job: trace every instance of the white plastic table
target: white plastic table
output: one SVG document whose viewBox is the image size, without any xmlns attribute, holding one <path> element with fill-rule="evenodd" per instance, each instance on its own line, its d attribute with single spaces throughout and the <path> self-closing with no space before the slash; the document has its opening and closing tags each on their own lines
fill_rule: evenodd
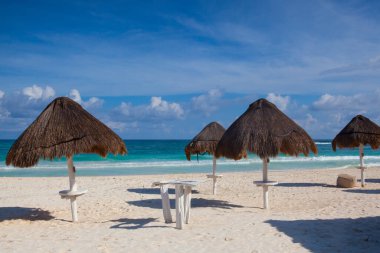
<svg viewBox="0 0 380 253">
<path fill-rule="evenodd" d="M 172 218 L 170 208 L 170 204 L 168 188 L 170 184 L 175 186 L 176 206 L 176 228 L 181 229 L 183 228 L 183 223 L 188 224 L 190 219 L 191 200 L 191 196 L 192 188 L 198 185 L 202 181 L 198 180 L 170 180 L 168 181 L 159 181 L 152 184 L 153 187 L 160 186 L 160 190 L 161 194 L 163 211 L 164 218 L 166 223 L 172 223 Z"/>
</svg>

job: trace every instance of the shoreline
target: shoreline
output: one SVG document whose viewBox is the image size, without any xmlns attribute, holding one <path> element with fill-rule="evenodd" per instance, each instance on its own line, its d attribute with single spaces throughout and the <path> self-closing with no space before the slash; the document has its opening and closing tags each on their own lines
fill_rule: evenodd
<svg viewBox="0 0 380 253">
<path fill-rule="evenodd" d="M 158 173 L 126 174 L 102 175 L 81 175 L 80 171 L 80 167 L 77 168 L 78 172 L 77 177 L 127 177 L 140 176 L 175 175 L 184 175 L 188 176 L 190 174 L 197 174 L 204 175 L 212 173 L 212 166 L 209 172 L 182 172 L 174 173 L 176 172 L 164 173 Z M 268 168 L 269 176 L 271 172 L 283 172 L 292 171 L 290 172 L 299 171 L 324 171 L 339 170 L 352 169 L 356 169 L 357 166 L 346 165 L 346 166 L 337 167 L 333 168 L 329 167 L 325 168 L 307 168 L 309 169 L 301 168 L 297 168 L 275 169 Z M 250 170 L 222 171 L 218 171 L 218 166 L 216 172 L 218 174 L 224 174 L 247 173 L 261 173 L 262 168 Z M 47 176 L 11 176 L 3 175 L 2 176 L 0 172 L 0 178 L 61 178 L 66 177 L 69 175 Z M 367 166 L 368 169 L 379 169 L 380 166 L 376 165 L 374 166 Z M 23 170 L 25 168 L 16 168 L 19 170 Z M 63 171 L 67 173 L 67 168 Z M 32 170 L 32 167 L 27 169 Z"/>
</svg>

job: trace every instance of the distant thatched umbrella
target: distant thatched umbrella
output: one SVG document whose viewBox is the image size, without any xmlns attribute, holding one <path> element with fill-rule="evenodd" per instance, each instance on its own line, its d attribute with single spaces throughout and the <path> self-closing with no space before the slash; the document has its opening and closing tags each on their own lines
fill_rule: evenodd
<svg viewBox="0 0 380 253">
<path fill-rule="evenodd" d="M 126 154 L 127 150 L 123 141 L 109 128 L 85 110 L 77 103 L 66 97 L 60 97 L 52 101 L 37 118 L 21 135 L 12 146 L 7 155 L 6 160 L 6 164 L 18 167 L 30 167 L 36 165 L 40 158 L 51 160 L 55 158 L 67 157 L 67 161 L 70 183 L 70 190 L 59 192 L 63 198 L 69 198 L 71 202 L 73 221 L 77 221 L 76 202 L 76 197 L 85 193 L 87 191 L 78 191 L 75 181 L 75 169 L 72 158 L 74 154 L 85 153 L 95 153 L 105 157 L 107 153 L 120 154 Z"/>
<path fill-rule="evenodd" d="M 364 169 L 365 169 L 364 162 L 364 145 L 370 145 L 372 149 L 378 149 L 380 146 L 380 127 L 369 119 L 361 115 L 357 115 L 345 126 L 333 140 L 332 145 L 333 150 L 336 151 L 336 147 L 341 148 L 352 148 L 359 147 L 360 157 L 360 164 L 359 168 L 361 171 L 361 185 L 364 186 L 365 184 Z"/>
<path fill-rule="evenodd" d="M 250 105 L 246 112 L 239 117 L 226 131 L 217 146 L 216 153 L 216 157 L 226 156 L 225 157 L 237 160 L 247 156 L 247 151 L 257 154 L 263 160 L 263 181 L 254 182 L 259 186 L 263 186 L 264 194 L 264 207 L 268 209 L 268 186 L 278 184 L 274 181 L 268 181 L 267 163 L 269 162 L 269 157 L 275 157 L 280 153 L 284 153 L 288 155 L 295 156 L 301 153 L 307 156 L 310 152 L 317 153 L 317 147 L 309 135 L 299 126 L 292 120 L 283 113 L 273 104 L 264 99 L 260 99 Z"/>
<path fill-rule="evenodd" d="M 186 154 L 187 160 L 191 160 L 191 154 L 195 154 L 208 153 L 213 155 L 213 174 L 207 176 L 213 179 L 213 194 L 216 194 L 216 180 L 222 176 L 220 175 L 216 175 L 216 159 L 214 154 L 216 149 L 217 144 L 225 131 L 224 127 L 219 124 L 218 122 L 213 122 L 204 127 L 202 131 L 195 136 L 185 148 L 185 152 Z"/>
<path fill-rule="evenodd" d="M 191 154 L 199 154 L 207 152 L 208 153 L 214 155 L 217 144 L 223 135 L 225 131 L 225 128 L 218 123 L 217 122 L 214 122 L 210 123 L 202 129 L 202 131 L 197 134 L 189 143 L 185 148 L 185 152 L 186 154 L 187 160 L 191 160 Z"/>
</svg>

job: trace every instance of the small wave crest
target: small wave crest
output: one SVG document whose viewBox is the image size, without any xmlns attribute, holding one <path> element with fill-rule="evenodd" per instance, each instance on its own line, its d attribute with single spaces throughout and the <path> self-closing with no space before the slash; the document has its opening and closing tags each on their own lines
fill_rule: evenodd
<svg viewBox="0 0 380 253">
<path fill-rule="evenodd" d="M 148 160 L 135 162 L 125 161 L 117 161 L 119 162 L 103 160 L 105 161 L 79 161 L 74 163 L 78 169 L 120 169 L 136 168 L 165 167 L 169 168 L 180 167 L 195 167 L 212 166 L 212 160 L 188 161 L 184 160 L 160 161 L 150 161 Z M 357 163 L 359 159 L 358 156 L 319 156 L 315 157 L 279 157 L 271 159 L 270 162 L 277 165 L 282 164 L 288 164 L 293 163 L 292 166 L 300 167 L 308 165 L 316 165 L 319 167 L 338 166 L 351 166 Z M 258 158 L 252 158 L 248 159 L 244 159 L 237 161 L 225 159 L 219 159 L 216 164 L 223 166 L 246 165 L 253 164 L 260 164 L 263 162 Z M 66 169 L 66 163 L 61 161 L 57 162 L 43 162 L 30 169 L 39 169 L 43 170 L 48 169 L 54 169 L 59 170 Z M 365 156 L 366 166 L 380 166 L 380 156 Z M 0 170 L 8 170 L 13 169 L 26 170 L 9 166 L 5 167 L 0 167 Z M 301 164 L 298 166 L 294 164 L 300 163 Z"/>
</svg>

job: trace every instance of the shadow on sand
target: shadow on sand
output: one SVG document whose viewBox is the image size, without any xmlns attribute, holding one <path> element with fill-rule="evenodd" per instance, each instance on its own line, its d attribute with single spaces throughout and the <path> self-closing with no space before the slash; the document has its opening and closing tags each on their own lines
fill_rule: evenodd
<svg viewBox="0 0 380 253">
<path fill-rule="evenodd" d="M 122 218 L 124 219 L 112 220 L 108 221 L 111 222 L 120 222 L 120 224 L 117 224 L 110 227 L 110 228 L 115 229 L 129 229 L 131 230 L 143 228 L 152 228 L 159 227 L 164 228 L 168 226 L 147 226 L 149 223 L 154 222 L 158 219 L 156 218 L 144 218 L 136 219 Z"/>
<path fill-rule="evenodd" d="M 312 252 L 320 253 L 327 252 L 379 252 L 380 242 L 380 216 L 375 217 L 368 217 L 353 219 L 348 218 L 344 219 L 318 220 L 294 220 L 290 221 L 284 220 L 268 220 L 266 222 L 288 236 L 292 238 L 294 243 L 299 243 L 305 248 Z"/>
<path fill-rule="evenodd" d="M 46 211 L 39 208 L 14 207 L 0 207 L 0 222 L 7 220 L 17 220 L 17 219 L 33 221 L 40 220 L 50 220 L 56 218 L 51 215 L 49 211 Z"/>
<path fill-rule="evenodd" d="M 279 183 L 276 187 L 278 186 L 283 187 L 333 187 L 335 188 L 337 186 L 331 185 L 320 183 L 308 183 L 302 182 L 300 183 Z"/>
<path fill-rule="evenodd" d="M 141 194 L 160 194 L 160 189 L 158 188 L 131 188 L 126 190 L 129 192 Z M 169 188 L 168 190 L 169 194 L 175 194 L 175 189 L 173 188 Z M 195 190 L 192 190 L 192 194 L 199 194 L 199 191 Z"/>
<path fill-rule="evenodd" d="M 193 198 L 191 201 L 191 207 L 194 208 L 204 207 L 221 208 L 225 209 L 240 208 L 245 207 L 243 206 L 229 203 L 228 201 L 218 200 L 212 200 L 200 198 Z M 162 204 L 161 199 L 144 199 L 146 200 L 131 201 L 127 201 L 128 204 L 140 207 L 147 207 L 156 209 L 160 209 L 162 208 Z M 170 199 L 170 205 L 173 210 L 175 207 L 175 201 L 174 199 Z"/>
<path fill-rule="evenodd" d="M 203 207 L 207 207 L 218 208 L 227 209 L 238 208 L 242 208 L 245 207 L 240 205 L 229 203 L 228 201 L 218 200 L 212 200 L 201 198 L 195 198 L 196 199 L 193 199 L 191 204 L 193 208 Z"/>
<path fill-rule="evenodd" d="M 160 194 L 160 189 L 158 188 L 131 188 L 126 190 L 129 192 L 141 194 Z M 169 194 L 175 194 L 175 190 L 170 188 L 168 190 Z"/>
<path fill-rule="evenodd" d="M 368 183 L 380 183 L 380 179 L 365 179 L 365 182 Z M 358 182 L 361 182 L 361 179 L 358 179 Z"/>
<path fill-rule="evenodd" d="M 354 193 L 369 194 L 380 194 L 380 189 L 347 189 L 349 190 L 344 190 L 344 192 Z"/>
</svg>

